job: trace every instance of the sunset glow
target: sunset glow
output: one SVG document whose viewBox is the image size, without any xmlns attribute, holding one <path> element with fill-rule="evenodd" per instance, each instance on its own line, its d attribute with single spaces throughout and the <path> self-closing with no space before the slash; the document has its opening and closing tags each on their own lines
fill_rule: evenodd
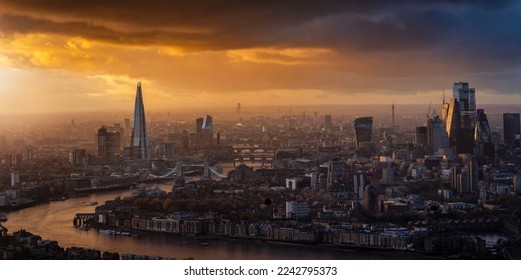
<svg viewBox="0 0 521 280">
<path fill-rule="evenodd" d="M 385 103 L 425 103 L 428 99 L 440 104 L 443 90 L 459 79 L 471 82 L 480 93 L 480 103 L 519 103 L 518 85 L 520 65 L 518 42 L 519 8 L 517 4 L 508 2 L 490 9 L 485 2 L 431 3 L 387 5 L 360 4 L 356 1 L 291 1 L 284 4 L 259 1 L 230 2 L 222 1 L 182 4 L 169 1 L 112 1 L 108 3 L 101 1 L 23 1 L 1 0 L 0 5 L 0 110 L 6 113 L 106 110 L 127 110 L 131 107 L 135 84 L 142 81 L 147 107 L 151 110 L 173 110 L 177 108 L 234 107 L 238 101 L 244 106 Z"/>
</svg>

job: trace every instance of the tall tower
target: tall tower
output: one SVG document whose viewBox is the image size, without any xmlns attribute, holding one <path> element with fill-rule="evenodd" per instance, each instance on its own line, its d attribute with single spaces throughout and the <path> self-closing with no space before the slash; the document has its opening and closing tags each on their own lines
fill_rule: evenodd
<svg viewBox="0 0 521 280">
<path fill-rule="evenodd" d="M 520 135 L 520 114 L 518 113 L 504 113 L 503 115 L 504 137 L 504 143 L 508 145 L 510 145 L 517 139 L 521 138 Z"/>
<path fill-rule="evenodd" d="M 362 117 L 355 119 L 353 122 L 355 132 L 356 146 L 357 149 L 363 147 L 361 146 L 367 145 L 371 142 L 372 128 L 373 121 L 373 117 Z"/>
<path fill-rule="evenodd" d="M 150 156 L 149 149 L 149 145 L 147 137 L 147 133 L 144 107 L 142 95 L 141 83 L 139 82 L 137 85 L 137 89 L 136 93 L 134 115 L 132 130 L 131 139 L 131 147 L 133 150 L 134 157 L 137 159 L 148 159 Z"/>
<path fill-rule="evenodd" d="M 453 97 L 457 100 L 459 105 L 460 125 L 460 129 L 458 132 L 456 149 L 457 153 L 462 153 L 469 154 L 473 152 L 474 144 L 474 132 L 476 124 L 476 106 L 475 89 L 469 87 L 469 83 L 463 82 L 455 82 L 453 88 Z"/>
<path fill-rule="evenodd" d="M 392 107 L 392 126 L 394 129 L 395 125 L 395 107 L 393 102 Z"/>
</svg>

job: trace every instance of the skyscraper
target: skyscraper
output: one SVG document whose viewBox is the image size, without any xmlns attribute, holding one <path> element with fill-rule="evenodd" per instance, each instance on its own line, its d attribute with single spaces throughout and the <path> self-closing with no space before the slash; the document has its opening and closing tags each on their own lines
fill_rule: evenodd
<svg viewBox="0 0 521 280">
<path fill-rule="evenodd" d="M 458 101 L 460 120 L 460 128 L 458 132 L 456 149 L 457 153 L 464 153 L 468 154 L 473 152 L 474 144 L 474 133 L 476 122 L 476 107 L 475 88 L 469 88 L 469 84 L 465 82 L 456 82 L 453 87 L 453 97 Z"/>
<path fill-rule="evenodd" d="M 103 125 L 98 131 L 98 157 L 104 161 L 111 161 L 115 160 L 117 156 L 120 152 L 120 133 L 117 131 L 110 131 Z"/>
<path fill-rule="evenodd" d="M 443 122 L 438 115 L 434 112 L 432 117 L 428 120 L 427 125 L 427 144 L 432 152 L 436 152 L 440 149 L 445 149 L 449 147 L 447 133 Z"/>
<path fill-rule="evenodd" d="M 371 141 L 372 127 L 373 121 L 373 117 L 361 117 L 354 120 L 353 123 L 355 131 L 356 145 L 357 149 L 365 145 L 363 144 L 365 143 L 370 143 Z"/>
<path fill-rule="evenodd" d="M 520 114 L 518 113 L 504 113 L 503 115 L 504 137 L 504 143 L 508 145 L 511 145 L 514 141 L 515 139 L 520 137 Z"/>
<path fill-rule="evenodd" d="M 147 132 L 146 126 L 145 113 L 142 94 L 141 83 L 138 83 L 135 101 L 134 117 L 133 122 L 131 138 L 131 147 L 133 151 L 134 158 L 139 159 L 148 159 L 150 156 Z"/>
<path fill-rule="evenodd" d="M 394 129 L 395 125 L 395 107 L 393 103 L 392 105 L 392 126 Z"/>
<path fill-rule="evenodd" d="M 426 126 L 422 126 L 420 127 L 416 127 L 415 140 L 415 144 L 419 146 L 423 146 L 427 145 L 428 139 L 427 141 L 428 135 L 427 128 Z"/>
<path fill-rule="evenodd" d="M 475 141 L 475 155 L 482 157 L 486 157 L 490 159 L 494 159 L 494 146 L 492 142 L 490 128 L 487 117 L 483 109 L 478 109 L 477 114 L 478 114 L 475 129 L 474 139 Z"/>
<path fill-rule="evenodd" d="M 201 132 L 203 136 L 203 140 L 205 145 L 212 145 L 213 141 L 213 119 L 210 115 L 206 115 L 203 122 L 201 126 Z"/>
<path fill-rule="evenodd" d="M 324 128 L 326 129 L 330 129 L 332 126 L 332 119 L 331 114 L 330 116 L 329 114 L 324 116 Z"/>
<path fill-rule="evenodd" d="M 459 103 L 457 99 L 451 97 L 450 103 L 444 103 L 444 114 L 445 118 L 444 121 L 446 126 L 446 130 L 449 141 L 449 146 L 456 148 L 458 142 L 458 138 L 459 132 L 461 128 L 460 123 L 460 116 Z"/>
</svg>

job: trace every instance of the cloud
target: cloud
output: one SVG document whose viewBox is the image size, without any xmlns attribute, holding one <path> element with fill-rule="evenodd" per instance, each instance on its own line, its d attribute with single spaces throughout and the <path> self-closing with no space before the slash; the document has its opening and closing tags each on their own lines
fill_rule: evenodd
<svg viewBox="0 0 521 280">
<path fill-rule="evenodd" d="M 59 77 L 69 77 L 83 88 L 91 88 L 86 83 L 93 83 L 103 90 L 77 91 L 86 100 L 122 101 L 133 96 L 136 81 L 144 81 L 151 104 L 162 108 L 179 104 L 192 104 L 190 100 L 196 98 L 216 104 L 234 101 L 234 96 L 276 96 L 280 102 L 305 101 L 297 93 L 302 92 L 308 99 L 304 102 L 357 102 L 372 94 L 376 98 L 404 100 L 415 100 L 450 87 L 454 80 L 464 80 L 479 88 L 486 88 L 489 96 L 495 92 L 516 95 L 517 75 L 521 68 L 521 23 L 519 1 L 313 1 L 309 0 L 277 1 L 250 0 L 246 1 L 218 0 L 196 1 L 102 1 L 0 0 L 0 65 L 25 69 L 46 69 L 72 72 Z"/>
</svg>

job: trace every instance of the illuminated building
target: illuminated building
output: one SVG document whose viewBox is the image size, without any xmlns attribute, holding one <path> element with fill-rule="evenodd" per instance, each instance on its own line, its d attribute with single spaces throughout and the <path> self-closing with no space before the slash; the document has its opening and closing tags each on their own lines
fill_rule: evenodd
<svg viewBox="0 0 521 280">
<path fill-rule="evenodd" d="M 460 123 L 459 103 L 455 98 L 451 98 L 450 103 L 444 103 L 444 112 L 445 117 L 444 121 L 446 126 L 446 131 L 449 141 L 449 146 L 455 148 L 457 144 L 459 132 L 461 128 Z"/>
<path fill-rule="evenodd" d="M 131 148 L 133 151 L 134 158 L 139 159 L 146 159 L 150 158 L 149 146 L 148 139 L 146 124 L 145 113 L 142 94 L 141 83 L 138 83 L 135 101 L 134 117 L 133 122 L 131 138 Z"/>
<path fill-rule="evenodd" d="M 201 126 L 201 131 L 203 138 L 203 143 L 206 145 L 212 145 L 213 141 L 213 119 L 210 115 L 206 115 L 203 122 Z"/>
<path fill-rule="evenodd" d="M 362 117 L 355 119 L 353 122 L 355 133 L 356 143 L 356 147 L 357 149 L 371 142 L 372 127 L 373 121 L 373 117 Z"/>
<path fill-rule="evenodd" d="M 474 144 L 474 133 L 476 122 L 476 107 L 475 88 L 469 88 L 469 84 L 465 82 L 454 83 L 453 90 L 453 97 L 458 101 L 459 109 L 460 127 L 457 138 L 456 149 L 456 153 L 464 153 L 468 154 L 473 152 Z"/>
</svg>

